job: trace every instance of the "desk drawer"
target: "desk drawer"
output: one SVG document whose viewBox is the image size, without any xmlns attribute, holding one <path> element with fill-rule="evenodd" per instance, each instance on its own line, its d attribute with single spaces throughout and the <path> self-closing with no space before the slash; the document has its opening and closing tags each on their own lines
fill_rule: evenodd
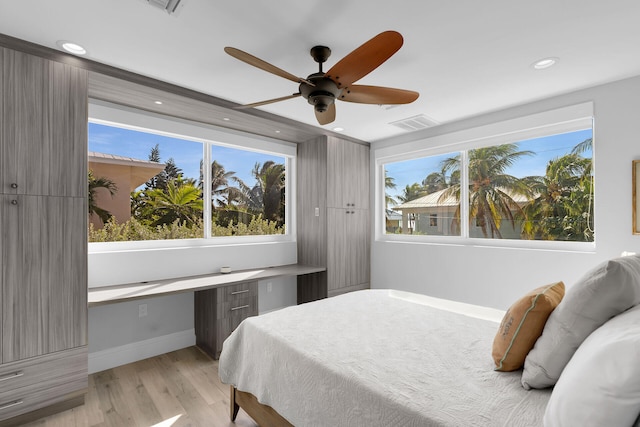
<svg viewBox="0 0 640 427">
<path fill-rule="evenodd" d="M 219 302 L 216 307 L 216 315 L 217 319 L 224 319 L 232 317 L 240 317 L 243 319 L 250 316 L 254 316 L 258 314 L 258 297 L 257 296 L 248 296 L 241 298 L 234 299 L 233 301 Z"/>
<path fill-rule="evenodd" d="M 251 282 L 246 282 L 217 288 L 217 302 L 219 303 L 234 302 L 244 298 L 257 297 L 258 293 L 258 283 L 256 280 Z"/>
</svg>

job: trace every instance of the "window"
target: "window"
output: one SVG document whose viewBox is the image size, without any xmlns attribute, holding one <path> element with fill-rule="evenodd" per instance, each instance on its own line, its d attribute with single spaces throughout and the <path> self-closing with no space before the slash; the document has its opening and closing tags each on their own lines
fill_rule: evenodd
<svg viewBox="0 0 640 427">
<path fill-rule="evenodd" d="M 455 190 L 455 185 L 459 185 L 460 171 L 459 153 L 449 153 L 440 155 L 419 158 L 385 164 L 385 198 L 386 208 L 396 213 L 396 221 L 387 221 L 386 232 L 397 234 L 433 235 L 460 235 L 460 230 L 451 226 L 460 210 L 460 202 Z M 438 229 L 438 218 L 441 225 Z"/>
<path fill-rule="evenodd" d="M 147 241 L 247 236 L 275 236 L 287 234 L 287 182 L 293 151 L 287 146 L 279 150 L 278 143 L 257 141 L 252 145 L 263 145 L 279 151 L 257 150 L 250 146 L 226 144 L 224 139 L 238 139 L 236 134 L 227 135 L 190 124 L 107 107 L 93 106 L 94 115 L 89 124 L 89 242 Z M 143 121 L 145 126 L 131 125 Z"/>
<path fill-rule="evenodd" d="M 519 132 L 513 131 L 493 137 L 477 138 L 468 142 L 456 144 L 464 150 L 434 155 L 425 155 L 429 150 L 416 151 L 408 154 L 398 154 L 377 160 L 384 175 L 386 219 L 385 235 L 451 236 L 472 239 L 488 239 L 506 241 L 537 241 L 595 242 L 594 207 L 593 135 L 590 117 Z M 389 210 L 395 213 L 396 222 L 390 222 Z"/>
</svg>

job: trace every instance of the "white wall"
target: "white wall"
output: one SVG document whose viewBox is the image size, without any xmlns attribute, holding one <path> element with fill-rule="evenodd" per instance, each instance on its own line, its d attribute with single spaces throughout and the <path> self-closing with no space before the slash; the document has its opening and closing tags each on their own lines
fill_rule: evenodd
<svg viewBox="0 0 640 427">
<path fill-rule="evenodd" d="M 89 371 L 95 372 L 195 344 L 193 293 L 185 293 L 176 295 L 157 297 L 89 308 Z M 132 251 L 90 253 L 88 261 L 89 267 L 89 287 L 120 284 L 218 272 L 221 266 L 230 266 L 236 270 L 297 263 L 296 241 L 283 242 L 261 243 Z M 259 282 L 259 312 L 262 313 L 297 303 L 296 277 L 265 279 Z M 139 304 L 147 304 L 147 316 L 140 318 L 138 314 Z M 272 285 L 271 293 L 266 290 L 269 281 Z"/>
<path fill-rule="evenodd" d="M 372 171 L 375 171 L 376 152 L 386 147 L 408 143 L 454 132 L 590 101 L 594 102 L 595 214 L 596 246 L 595 252 L 577 252 L 471 246 L 444 245 L 372 241 L 372 288 L 392 288 L 504 309 L 525 292 L 542 285 L 561 280 L 569 287 L 589 269 L 607 259 L 618 256 L 624 251 L 640 252 L 640 237 L 632 234 L 632 206 L 631 161 L 640 158 L 640 132 L 638 125 L 640 114 L 640 77 L 628 79 L 500 111 L 373 143 L 371 147 Z"/>
</svg>

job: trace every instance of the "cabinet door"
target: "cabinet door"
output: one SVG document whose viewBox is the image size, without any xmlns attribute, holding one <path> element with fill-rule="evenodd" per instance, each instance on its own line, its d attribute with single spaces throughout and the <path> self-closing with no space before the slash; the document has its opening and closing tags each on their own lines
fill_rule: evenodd
<svg viewBox="0 0 640 427">
<path fill-rule="evenodd" d="M 0 221 L 0 231 L 3 239 L 1 292 L 2 298 L 2 361 L 5 363 L 87 344 L 87 320 L 86 217 L 85 199 L 75 198 L 1 195 L 0 199 L 2 206 L 2 217 Z"/>
<path fill-rule="evenodd" d="M 348 222 L 348 234 L 349 238 L 348 243 L 348 249 L 350 262 L 349 277 L 349 282 L 350 286 L 365 284 L 370 282 L 370 234 L 369 209 L 356 209 L 349 215 Z"/>
<path fill-rule="evenodd" d="M 10 49 L 2 49 L 2 95 L 0 149 L 0 193 L 86 197 L 87 91 L 87 75 L 86 71 Z"/>
<path fill-rule="evenodd" d="M 331 138 L 327 142 L 327 205 L 331 207 L 352 209 L 354 208 L 369 209 L 369 146 Z"/>
<path fill-rule="evenodd" d="M 342 288 L 349 285 L 349 263 L 348 254 L 349 248 L 348 223 L 349 215 L 347 209 L 331 208 L 327 208 L 327 290 L 330 291 Z"/>
<path fill-rule="evenodd" d="M 327 288 L 329 293 L 346 287 L 360 285 L 369 282 L 370 269 L 369 234 L 369 211 L 362 209 L 336 209 L 330 208 L 328 212 L 328 254 L 327 271 L 328 281 Z"/>
</svg>

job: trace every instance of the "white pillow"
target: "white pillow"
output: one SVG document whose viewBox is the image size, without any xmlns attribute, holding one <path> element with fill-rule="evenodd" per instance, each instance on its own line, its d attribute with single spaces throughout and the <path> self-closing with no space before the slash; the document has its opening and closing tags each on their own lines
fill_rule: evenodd
<svg viewBox="0 0 640 427">
<path fill-rule="evenodd" d="M 564 370 L 553 390 L 544 417 L 545 427 L 576 426 L 586 427 L 593 426 L 631 426 L 640 419 L 640 305 L 631 309 L 611 319 L 591 334 L 578 349 Z"/>
<path fill-rule="evenodd" d="M 640 303 L 640 256 L 628 256 L 607 261 L 589 272 L 579 281 L 568 289 L 562 301 L 549 317 L 541 335 L 525 359 L 522 377 L 522 384 L 525 389 L 550 387 L 554 385 L 576 350 L 587 336 L 611 318 Z"/>
</svg>

